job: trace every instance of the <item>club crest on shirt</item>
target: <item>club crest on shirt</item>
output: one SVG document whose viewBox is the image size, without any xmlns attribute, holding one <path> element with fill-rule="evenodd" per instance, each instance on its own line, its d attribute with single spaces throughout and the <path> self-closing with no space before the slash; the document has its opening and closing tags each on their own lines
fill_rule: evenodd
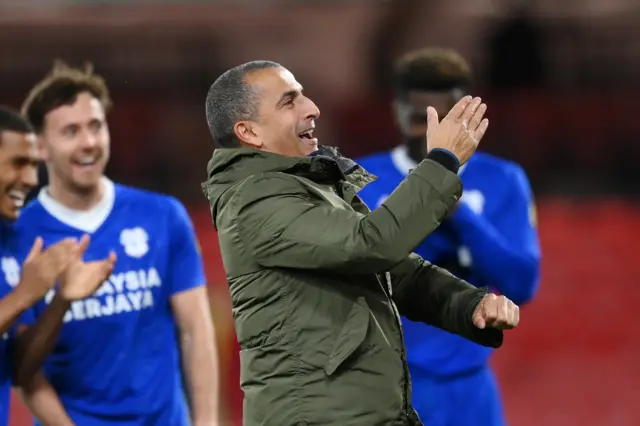
<svg viewBox="0 0 640 426">
<path fill-rule="evenodd" d="M 16 287 L 20 280 L 20 266 L 16 258 L 12 257 L 2 257 L 1 261 L 1 267 L 4 274 L 6 282 L 12 287 Z"/>
<path fill-rule="evenodd" d="M 149 250 L 149 245 L 148 241 L 149 239 L 147 232 L 141 227 L 134 227 L 136 228 L 124 229 L 120 235 L 120 242 L 122 245 L 126 254 L 131 257 L 140 258 L 144 256 Z"/>
</svg>

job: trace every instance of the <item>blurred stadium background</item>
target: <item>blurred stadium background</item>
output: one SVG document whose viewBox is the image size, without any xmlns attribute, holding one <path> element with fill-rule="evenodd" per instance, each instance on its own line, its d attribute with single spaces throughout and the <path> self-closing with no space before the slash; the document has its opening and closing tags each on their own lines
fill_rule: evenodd
<svg viewBox="0 0 640 426">
<path fill-rule="evenodd" d="M 200 187 L 212 148 L 204 116 L 204 100 L 209 84 L 226 68 L 251 59 L 273 59 L 291 69 L 323 112 L 317 133 L 323 143 L 341 146 L 343 153 L 353 156 L 393 146 L 398 142 L 389 110 L 390 91 L 388 81 L 391 59 L 408 49 L 432 44 L 456 48 L 471 61 L 477 77 L 474 92 L 488 102 L 491 127 L 482 148 L 523 164 L 531 179 L 538 201 L 538 216 L 544 257 L 541 290 L 536 301 L 524 309 L 521 328 L 511 334 L 494 359 L 503 391 L 508 419 L 513 426 L 640 425 L 640 322 L 637 315 L 640 285 L 637 275 L 640 229 L 640 125 L 640 3 L 633 0 L 447 0 L 297 0 L 172 0 L 0 0 L 0 103 L 19 107 L 31 84 L 47 71 L 56 57 L 77 64 L 91 60 L 110 85 L 116 105 L 110 117 L 113 152 L 108 175 L 121 182 L 173 194 L 189 205 L 205 256 L 222 363 L 223 403 L 229 425 L 241 424 L 241 395 L 238 385 L 238 362 L 229 299 L 215 235 Z M 13 399 L 12 426 L 27 425 L 28 418 L 17 397 Z"/>
</svg>

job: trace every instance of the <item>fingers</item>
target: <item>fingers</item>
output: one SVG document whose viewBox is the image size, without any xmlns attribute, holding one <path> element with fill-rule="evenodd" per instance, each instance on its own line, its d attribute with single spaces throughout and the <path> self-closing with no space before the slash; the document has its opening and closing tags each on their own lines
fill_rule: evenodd
<svg viewBox="0 0 640 426">
<path fill-rule="evenodd" d="M 48 253 L 69 254 L 72 249 L 76 246 L 77 240 L 74 238 L 66 238 L 48 247 L 48 248 L 44 251 Z"/>
<path fill-rule="evenodd" d="M 515 328 L 519 322 L 519 307 L 507 298 L 504 296 L 497 296 L 494 294 L 489 294 L 484 298 L 481 312 L 486 326 L 504 330 Z"/>
<path fill-rule="evenodd" d="M 479 126 L 487 110 L 487 105 L 481 102 L 476 109 L 473 115 L 470 119 L 468 124 L 468 128 L 470 132 L 475 132 Z"/>
<path fill-rule="evenodd" d="M 427 106 L 427 123 L 429 127 L 427 128 L 433 128 L 439 123 L 439 119 L 437 111 L 433 107 L 429 106 L 428 108 Z"/>
<path fill-rule="evenodd" d="M 90 242 L 90 237 L 88 234 L 84 234 L 81 238 L 76 248 L 75 255 L 81 258 L 82 258 Z"/>
<path fill-rule="evenodd" d="M 112 251 L 109 255 L 107 259 L 99 262 L 100 268 L 100 276 L 102 277 L 102 281 L 106 280 L 110 276 L 114 269 L 117 258 L 116 254 Z"/>
<path fill-rule="evenodd" d="M 43 240 L 41 237 L 37 237 L 25 261 L 26 262 L 33 260 L 36 256 L 42 252 L 43 244 Z"/>
<path fill-rule="evenodd" d="M 498 297 L 494 294 L 490 294 L 485 297 L 483 307 L 483 315 L 487 324 L 488 325 L 494 327 L 499 314 L 498 303 L 496 303 Z"/>
<path fill-rule="evenodd" d="M 470 122 L 476 113 L 479 108 L 481 104 L 481 98 L 477 97 L 467 104 L 467 105 L 460 117 L 460 121 L 467 125 L 467 130 L 473 130 L 470 126 Z"/>
<path fill-rule="evenodd" d="M 481 313 L 473 316 L 473 323 L 476 327 L 480 329 L 484 329 L 486 326 L 486 322 L 482 314 Z"/>
<path fill-rule="evenodd" d="M 473 98 L 470 96 L 466 96 L 456 103 L 456 104 L 450 111 L 447 115 L 446 118 L 457 120 L 461 118 L 466 109 Z"/>
<path fill-rule="evenodd" d="M 480 123 L 476 130 L 472 133 L 474 139 L 478 142 L 482 139 L 486 132 L 488 128 L 489 124 L 489 120 L 485 118 Z"/>
</svg>

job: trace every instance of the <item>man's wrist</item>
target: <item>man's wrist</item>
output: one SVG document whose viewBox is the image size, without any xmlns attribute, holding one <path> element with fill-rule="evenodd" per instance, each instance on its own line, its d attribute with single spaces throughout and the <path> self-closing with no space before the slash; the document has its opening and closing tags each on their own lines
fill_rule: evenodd
<svg viewBox="0 0 640 426">
<path fill-rule="evenodd" d="M 51 302 L 49 306 L 55 309 L 58 309 L 66 311 L 70 306 L 72 301 L 68 299 L 67 299 L 58 292 L 57 291 Z"/>
<path fill-rule="evenodd" d="M 37 302 L 41 298 L 30 289 L 28 289 L 24 284 L 20 284 L 11 292 L 10 297 L 15 300 L 11 303 L 15 305 L 22 311 L 27 309 Z"/>
<path fill-rule="evenodd" d="M 440 164 L 452 172 L 457 174 L 460 167 L 461 166 L 460 161 L 456 155 L 449 151 L 444 149 L 439 148 L 435 148 L 428 153 L 426 158 L 436 162 Z"/>
</svg>

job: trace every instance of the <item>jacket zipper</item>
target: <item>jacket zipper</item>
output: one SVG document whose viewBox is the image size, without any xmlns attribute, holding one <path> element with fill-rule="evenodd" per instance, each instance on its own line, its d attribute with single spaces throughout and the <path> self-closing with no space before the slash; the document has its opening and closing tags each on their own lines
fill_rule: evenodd
<svg viewBox="0 0 640 426">
<path fill-rule="evenodd" d="M 408 415 L 409 407 L 408 400 L 409 378 L 409 374 L 406 356 L 404 337 L 400 315 L 392 298 L 392 291 L 391 278 L 389 273 L 386 271 L 384 275 L 387 286 L 387 290 L 385 292 L 392 308 L 392 311 L 397 324 L 401 343 L 401 359 L 403 366 L 403 371 L 404 375 L 403 380 L 403 412 Z"/>
</svg>

